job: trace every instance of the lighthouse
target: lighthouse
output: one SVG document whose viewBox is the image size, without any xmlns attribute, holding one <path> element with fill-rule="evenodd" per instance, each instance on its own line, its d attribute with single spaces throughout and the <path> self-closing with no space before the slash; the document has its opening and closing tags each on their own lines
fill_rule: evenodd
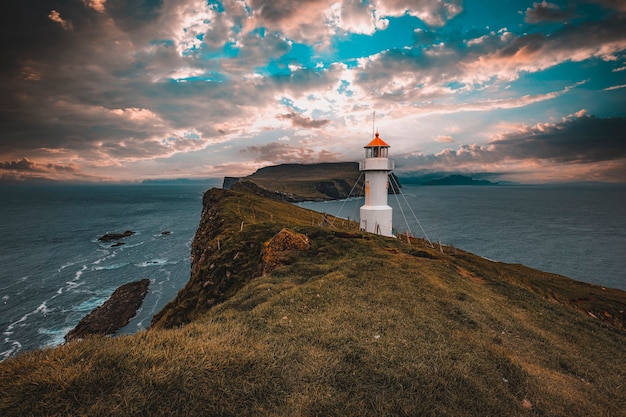
<svg viewBox="0 0 626 417">
<path fill-rule="evenodd" d="M 389 174 L 394 168 L 393 160 L 388 160 L 388 151 L 389 145 L 380 138 L 378 132 L 376 132 L 374 139 L 364 147 L 365 151 L 365 159 L 359 162 L 359 170 L 365 174 L 365 200 L 364 204 L 360 209 L 360 229 L 372 233 L 388 236 L 393 236 L 392 231 L 392 209 L 387 203 L 388 188 L 389 186 L 388 178 Z"/>
</svg>

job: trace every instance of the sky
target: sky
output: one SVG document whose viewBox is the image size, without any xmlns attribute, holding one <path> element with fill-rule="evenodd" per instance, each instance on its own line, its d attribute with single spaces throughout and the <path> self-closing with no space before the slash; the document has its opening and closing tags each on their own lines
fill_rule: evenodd
<svg viewBox="0 0 626 417">
<path fill-rule="evenodd" d="M 626 0 L 521 1 L 517 0 L 68 0 L 4 0 L 0 27 L 0 182 L 58 181 L 79 182 L 121 182 L 176 178 L 213 178 L 248 175 L 259 168 L 275 164 L 358 161 L 376 129 L 389 145 L 398 176 L 435 172 L 460 173 L 493 180 L 532 183 L 584 181 L 626 182 Z"/>
</svg>

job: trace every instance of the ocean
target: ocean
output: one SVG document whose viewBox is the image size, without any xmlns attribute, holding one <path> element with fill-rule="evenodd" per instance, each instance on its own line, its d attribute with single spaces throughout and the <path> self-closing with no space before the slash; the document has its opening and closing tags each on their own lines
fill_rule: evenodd
<svg viewBox="0 0 626 417">
<path fill-rule="evenodd" d="M 435 244 L 439 242 L 494 260 L 510 263 L 517 263 L 594 284 L 626 290 L 626 185 L 517 185 L 495 186 L 403 186 L 401 196 L 389 195 L 388 202 L 393 209 L 393 225 L 401 235 L 406 231 L 417 237 L 425 237 Z M 358 218 L 359 208 L 363 203 L 362 197 L 340 201 L 298 203 L 303 207 L 345 218 Z"/>
<path fill-rule="evenodd" d="M 96 185 L 0 186 L 0 320 L 0 360 L 24 351 L 62 344 L 66 333 L 94 308 L 100 305 L 122 284 L 146 278 L 151 280 L 149 290 L 138 313 L 120 333 L 131 333 L 147 328 L 153 315 L 172 299 L 189 279 L 191 242 L 198 225 L 202 209 L 202 194 L 209 188 L 221 185 L 221 180 L 213 183 L 177 185 Z M 122 233 L 127 230 L 134 231 L 135 235 L 123 239 L 124 245 L 114 246 L 115 242 L 100 242 L 98 238 L 107 233 Z"/>
<path fill-rule="evenodd" d="M 148 327 L 152 316 L 174 297 L 189 279 L 191 242 L 201 216 L 203 191 L 221 184 L 221 179 L 204 184 L 132 185 L 29 185 L 0 187 L 0 329 L 0 360 L 29 350 L 63 344 L 65 334 L 93 309 L 101 304 L 122 284 L 144 278 L 151 279 L 149 291 L 138 313 L 120 333 L 133 333 Z M 599 285 L 626 290 L 626 217 L 624 213 L 626 186 L 404 186 L 401 198 L 389 197 L 394 213 L 394 224 L 399 232 L 409 231 L 414 235 L 457 247 L 494 260 L 522 264 Z M 303 207 L 355 219 L 363 199 L 353 199 L 321 203 L 299 203 Z M 113 247 L 114 242 L 101 242 L 97 239 L 107 233 L 121 233 L 127 230 L 135 231 L 135 235 L 123 239 L 124 245 Z"/>
</svg>

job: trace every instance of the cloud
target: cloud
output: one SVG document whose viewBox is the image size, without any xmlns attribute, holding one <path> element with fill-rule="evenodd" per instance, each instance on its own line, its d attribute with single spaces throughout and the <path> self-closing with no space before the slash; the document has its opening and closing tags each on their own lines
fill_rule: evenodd
<svg viewBox="0 0 626 417">
<path fill-rule="evenodd" d="M 291 120 L 291 125 L 295 127 L 310 128 L 319 128 L 329 123 L 331 121 L 326 119 L 317 120 L 307 117 L 295 112 L 290 112 L 290 113 L 278 115 L 277 118 L 282 119 Z"/>
<path fill-rule="evenodd" d="M 517 132 L 507 134 L 489 143 L 488 151 L 499 155 L 521 159 L 531 158 L 555 161 L 561 163 L 600 162 L 626 158 L 626 139 L 623 135 L 626 124 L 626 118 L 611 118 L 603 119 L 585 115 L 574 119 L 567 119 L 560 123 L 541 123 L 531 127 L 526 127 Z"/>
<path fill-rule="evenodd" d="M 470 145 L 462 144 L 456 149 L 447 149 L 435 154 L 418 153 L 401 155 L 396 162 L 404 171 L 431 170 L 478 172 L 500 172 L 505 174 L 517 171 L 526 175 L 533 171 L 537 178 L 543 176 L 558 181 L 569 180 L 596 180 L 620 182 L 624 180 L 609 173 L 626 173 L 626 140 L 623 135 L 626 124 L 626 118 L 598 118 L 586 115 L 582 110 L 558 123 L 539 123 L 533 126 L 522 126 L 518 130 L 506 133 L 484 145 L 474 144 Z"/>
<path fill-rule="evenodd" d="M 287 38 L 300 42 L 309 42 L 324 47 L 329 46 L 329 39 L 333 34 L 349 32 L 354 33 L 371 34 L 377 29 L 386 29 L 388 22 L 384 17 L 399 17 L 407 14 L 417 17 L 430 26 L 441 26 L 461 12 L 463 9 L 461 0 L 376 0 L 369 2 L 364 2 L 357 0 L 313 0 L 303 1 L 281 0 L 250 0 L 249 4 L 255 19 L 254 27 L 264 27 L 272 31 L 278 31 L 284 34 Z"/>
<path fill-rule="evenodd" d="M 41 163 L 33 161 L 27 158 L 10 161 L 0 161 L 0 182 L 19 182 L 33 180 L 60 180 L 64 181 L 73 180 L 101 180 L 101 177 L 96 177 L 84 174 L 76 164 L 67 164 L 67 165 L 51 163 Z"/>
<path fill-rule="evenodd" d="M 340 155 L 326 150 L 316 150 L 308 148 L 292 146 L 286 143 L 273 142 L 265 145 L 247 147 L 240 152 L 255 155 L 256 162 L 273 164 L 288 163 L 304 163 L 327 162 L 335 162 L 339 160 Z"/>
<path fill-rule="evenodd" d="M 516 80 L 523 73 L 533 73 L 553 67 L 564 62 L 581 62 L 591 58 L 598 58 L 606 60 L 613 60 L 615 54 L 626 49 L 626 34 L 623 30 L 623 22 L 620 18 L 614 17 L 601 22 L 586 22 L 576 26 L 568 26 L 547 36 L 540 33 L 535 33 L 519 37 L 509 36 L 507 41 L 496 50 L 467 59 L 460 64 L 463 69 L 461 80 L 466 84 L 489 82 L 495 78 L 504 81 Z"/>
<path fill-rule="evenodd" d="M 46 172 L 77 172 L 77 165 L 68 165 L 66 166 L 48 163 L 49 164 L 40 164 L 32 161 L 27 158 L 23 158 L 19 160 L 13 161 L 0 162 L 0 170 L 31 172 L 35 172 L 39 173 Z"/>
<path fill-rule="evenodd" d="M 455 142 L 453 137 L 448 135 L 440 135 L 434 140 L 437 142 L 446 143 L 450 143 Z"/>
<path fill-rule="evenodd" d="M 58 11 L 52 9 L 48 16 L 48 18 L 52 21 L 57 23 L 65 30 L 72 30 L 73 28 L 72 22 L 68 20 L 63 19 Z"/>
<path fill-rule="evenodd" d="M 383 16 L 401 16 L 407 14 L 417 17 L 430 26 L 442 26 L 449 20 L 453 18 L 463 11 L 462 0 L 444 0 L 440 1 L 422 0 L 379 0 L 374 2 L 376 10 Z"/>
<path fill-rule="evenodd" d="M 573 10 L 563 10 L 556 4 L 545 1 L 539 3 L 533 3 L 533 8 L 528 8 L 526 11 L 526 16 L 525 21 L 528 23 L 555 22 L 560 22 L 565 21 L 573 17 Z"/>
<path fill-rule="evenodd" d="M 610 91 L 619 89 L 626 88 L 626 84 L 620 84 L 622 85 L 617 85 L 609 87 L 603 89 L 603 91 Z"/>
<path fill-rule="evenodd" d="M 622 0 L 590 0 L 590 2 L 599 4 L 607 8 L 622 12 L 626 12 L 626 3 Z"/>
<path fill-rule="evenodd" d="M 273 149 L 278 154 L 264 154 L 266 147 L 250 148 L 245 155 L 272 160 L 299 160 L 337 157 L 359 129 L 368 131 L 373 108 L 387 126 L 395 122 L 406 137 L 416 138 L 406 120 L 420 118 L 431 139 L 426 146 L 440 146 L 451 139 L 461 145 L 468 136 L 466 122 L 456 122 L 462 129 L 453 132 L 427 126 L 452 113 L 481 112 L 475 118 L 494 117 L 488 111 L 519 108 L 519 121 L 543 118 L 529 115 L 532 109 L 560 105 L 562 98 L 588 79 L 595 80 L 596 60 L 610 61 L 614 69 L 605 91 L 624 90 L 618 76 L 622 74 L 626 35 L 623 30 L 623 16 L 603 9 L 603 18 L 579 16 L 566 25 L 545 25 L 528 28 L 524 18 L 543 23 L 571 11 L 544 1 L 513 17 L 520 25 L 511 30 L 477 27 L 466 30 L 451 25 L 439 29 L 458 15 L 456 22 L 464 19 L 462 1 L 428 0 L 313 0 L 305 1 L 269 0 L 150 0 L 131 2 L 116 0 L 80 0 L 52 8 L 44 2 L 8 2 L 4 14 L 12 17 L 3 28 L 3 58 L 0 62 L 0 108 L 0 159 L 8 161 L 42 161 L 46 158 L 60 166 L 78 165 L 84 170 L 99 166 L 128 170 L 177 155 L 177 160 L 214 149 L 215 144 L 261 143 L 289 136 L 291 147 Z M 571 73 L 577 76 L 565 88 L 562 80 L 534 86 L 525 92 L 526 76 L 553 67 L 552 77 L 564 62 L 584 62 L 589 65 Z M 412 22 L 403 34 L 406 42 L 394 48 L 388 38 L 406 22 Z M 366 40 L 367 46 L 355 43 L 350 51 L 341 50 L 351 39 Z M 596 1 L 605 7 L 621 8 L 621 2 Z M 209 156 L 211 166 L 220 165 L 215 153 Z M 330 144 L 318 138 L 331 136 L 339 139 Z M 480 150 L 462 148 L 463 157 Z"/>
<path fill-rule="evenodd" d="M 105 13 L 105 5 L 107 0 L 82 0 L 85 6 L 89 7 L 101 13 Z"/>
</svg>

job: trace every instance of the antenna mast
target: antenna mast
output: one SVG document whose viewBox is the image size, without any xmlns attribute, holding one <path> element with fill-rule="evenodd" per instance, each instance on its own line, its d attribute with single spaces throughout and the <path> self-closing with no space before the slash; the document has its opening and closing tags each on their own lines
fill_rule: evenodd
<svg viewBox="0 0 626 417">
<path fill-rule="evenodd" d="M 375 111 L 373 111 L 373 115 L 372 130 L 372 137 L 374 137 L 375 133 Z"/>
</svg>

